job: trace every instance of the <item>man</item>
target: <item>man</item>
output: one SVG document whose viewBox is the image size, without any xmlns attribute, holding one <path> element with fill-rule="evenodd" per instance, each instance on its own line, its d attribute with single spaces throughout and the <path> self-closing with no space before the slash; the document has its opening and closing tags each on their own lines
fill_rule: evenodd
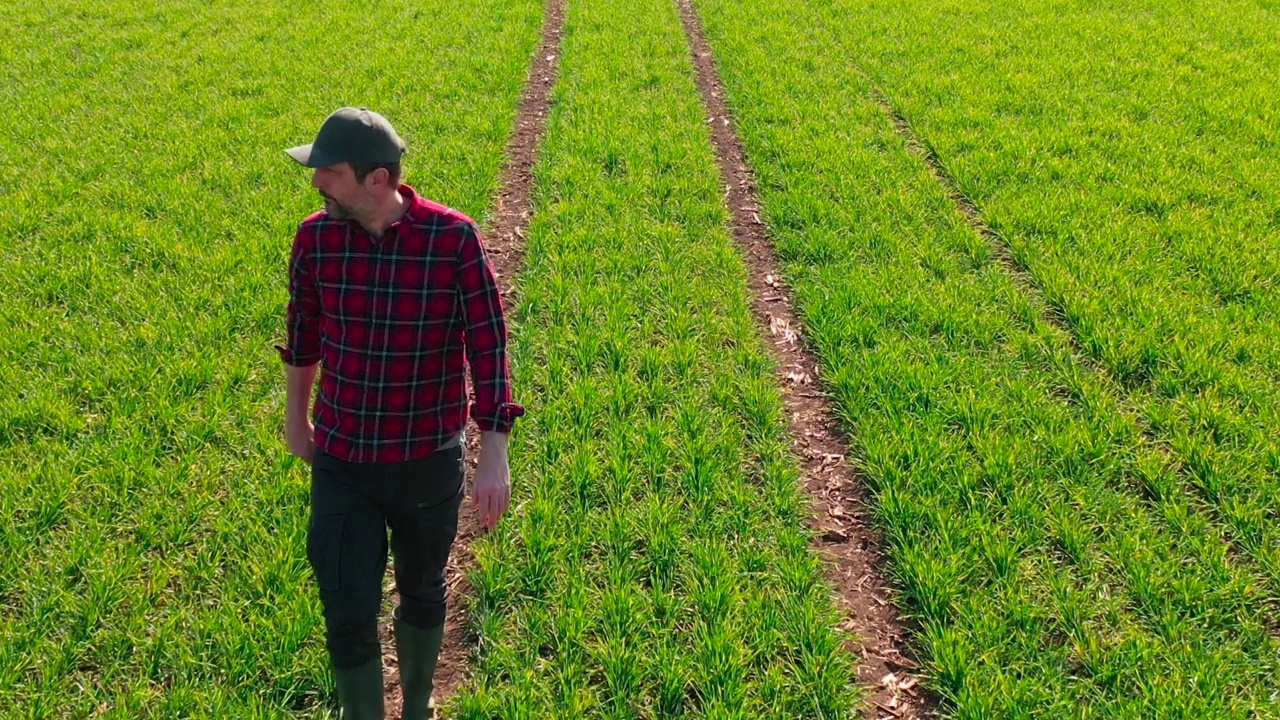
<svg viewBox="0 0 1280 720">
<path fill-rule="evenodd" d="M 445 616 L 445 566 L 455 536 L 463 488 L 463 431 L 468 415 L 465 373 L 469 363 L 475 397 L 470 411 L 482 433 L 472 501 L 484 527 L 492 527 L 509 506 L 508 432 L 524 408 L 512 403 L 506 351 L 506 329 L 499 292 L 477 228 L 467 216 L 425 199 L 399 180 L 405 145 L 386 118 L 367 109 L 347 107 L 328 116 L 311 145 L 288 149 L 288 155 L 313 170 L 312 183 L 324 199 L 325 209 L 308 217 L 296 231 L 289 274 L 288 345 L 280 348 L 287 375 L 286 438 L 290 452 L 311 464 L 311 517 L 308 534 L 308 556 L 320 589 L 329 651 L 344 719 L 383 719 L 383 682 L 377 624 L 388 546 L 388 526 L 399 605 L 394 613 L 396 646 L 402 682 L 404 720 L 433 717 L 432 679 L 442 641 Z M 322 368 L 312 423 L 312 389 L 318 366 Z"/>
</svg>

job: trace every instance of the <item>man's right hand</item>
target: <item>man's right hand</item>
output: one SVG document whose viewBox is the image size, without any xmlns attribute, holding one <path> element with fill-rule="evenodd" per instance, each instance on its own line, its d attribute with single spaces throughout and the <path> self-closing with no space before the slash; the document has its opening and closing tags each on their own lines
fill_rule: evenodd
<svg viewBox="0 0 1280 720">
<path fill-rule="evenodd" d="M 313 462 L 315 450 L 314 427 L 309 418 L 304 416 L 300 419 L 291 417 L 286 419 L 285 428 L 285 434 L 288 447 L 291 454 L 301 459 L 309 465 Z"/>
<path fill-rule="evenodd" d="M 286 365 L 286 402 L 284 431 L 288 448 L 291 454 L 300 458 L 309 465 L 313 462 L 315 450 L 314 429 L 310 416 L 314 380 L 317 372 L 318 362 L 308 366 L 298 366 Z"/>
</svg>

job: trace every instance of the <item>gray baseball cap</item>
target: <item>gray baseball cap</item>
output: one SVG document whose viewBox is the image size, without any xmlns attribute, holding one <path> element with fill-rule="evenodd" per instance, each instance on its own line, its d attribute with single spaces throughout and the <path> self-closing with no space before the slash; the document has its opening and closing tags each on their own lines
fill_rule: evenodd
<svg viewBox="0 0 1280 720">
<path fill-rule="evenodd" d="M 385 117 L 366 108 L 345 107 L 336 111 L 326 118 L 312 144 L 291 148 L 285 151 L 294 159 L 305 166 L 314 168 L 332 165 L 343 162 L 395 163 L 400 161 L 406 150 L 405 144 Z"/>
</svg>

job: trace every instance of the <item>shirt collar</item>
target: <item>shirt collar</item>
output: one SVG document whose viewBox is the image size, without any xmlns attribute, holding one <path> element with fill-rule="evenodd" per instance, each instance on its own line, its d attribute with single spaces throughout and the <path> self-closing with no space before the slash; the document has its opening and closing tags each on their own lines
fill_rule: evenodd
<svg viewBox="0 0 1280 720">
<path fill-rule="evenodd" d="M 398 189 L 407 202 L 406 212 L 386 230 L 389 232 L 394 231 L 401 236 L 405 235 L 414 223 L 422 219 L 421 214 L 424 203 L 422 199 L 411 186 L 401 183 Z"/>
</svg>

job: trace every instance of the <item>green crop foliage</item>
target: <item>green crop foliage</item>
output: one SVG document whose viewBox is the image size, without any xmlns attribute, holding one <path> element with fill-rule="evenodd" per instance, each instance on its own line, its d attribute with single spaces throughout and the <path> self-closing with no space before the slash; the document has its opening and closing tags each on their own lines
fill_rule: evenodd
<svg viewBox="0 0 1280 720">
<path fill-rule="evenodd" d="M 1084 353 L 1102 365 L 1135 404 L 1153 436 L 1172 450 L 1180 467 L 1178 480 L 1227 526 L 1232 539 L 1275 585 L 1280 579 L 1280 307 L 1280 130 L 1280 17 L 1252 2 L 1134 2 L 890 3 L 843 0 L 828 6 L 824 24 L 834 30 L 832 52 L 863 69 L 934 152 L 1031 274 Z"/>
<path fill-rule="evenodd" d="M 281 439 L 283 371 L 271 344 L 282 339 L 288 251 L 297 222 L 319 207 L 307 173 L 282 154 L 285 147 L 309 141 L 327 113 L 345 104 L 368 105 L 391 117 L 411 147 L 406 179 L 421 191 L 482 219 L 488 206 L 542 19 L 541 1 L 329 4 L 303 8 L 295 3 L 173 0 L 55 2 L 3 4 L 0 14 L 0 336 L 0 715 L 6 718 L 331 717 L 319 607 L 303 551 L 308 492 L 306 468 L 288 458 Z"/>
<path fill-rule="evenodd" d="M 1280 8 L 1274 0 L 1089 2 L 698 0 L 787 278 L 873 496 L 873 512 L 929 684 L 951 718 L 1259 718 L 1280 716 L 1280 313 L 1280 128 Z M 410 144 L 408 183 L 484 221 L 542 19 L 542 2 L 390 3 L 306 8 L 278 2 L 57 1 L 0 8 L 0 677 L 0 716 L 17 718 L 332 717 L 319 610 L 304 556 L 307 472 L 279 440 L 283 374 L 271 344 L 281 339 L 287 253 L 295 224 L 318 203 L 283 148 L 306 141 L 336 106 L 368 105 L 390 116 Z M 743 262 L 729 235 L 720 181 L 675 4 L 670 0 L 570 0 L 548 132 L 535 173 L 535 209 L 512 327 L 518 396 L 531 409 L 513 440 L 514 513 L 474 545 L 475 676 L 451 707 L 461 718 L 848 718 L 861 700 L 813 542 L 771 359 L 749 307 Z M 893 128 L 878 98 L 902 116 L 1026 272 L 1016 280 L 956 208 L 945 186 Z"/>
<path fill-rule="evenodd" d="M 1116 8 L 1095 26 L 1083 19 L 1104 4 L 1010 7 L 972 3 L 890 3 L 698 0 L 702 16 L 759 185 L 766 216 L 805 321 L 875 497 L 875 512 L 929 678 L 950 717 L 1152 718 L 1256 718 L 1280 713 L 1274 577 L 1259 555 L 1234 550 L 1236 519 L 1205 509 L 1202 495 L 1185 492 L 1186 470 L 1150 441 L 1129 403 L 1174 409 L 1189 401 L 1179 365 L 1161 360 L 1146 381 L 1115 380 L 1112 359 L 1087 335 L 1074 336 L 1046 320 L 1063 309 L 1073 331 L 1083 317 L 1117 348 L 1141 347 L 1169 359 L 1169 347 L 1198 347 L 1210 324 L 1169 324 L 1159 343 L 1125 316 L 1072 310 L 1109 306 L 1173 320 L 1191 307 L 1162 289 L 1266 272 L 1273 254 L 1255 234 L 1248 251 L 1197 277 L 1172 271 L 1177 253 L 1140 252 L 1117 219 L 1103 221 L 1066 202 L 1067 192 L 1041 179 L 1050 166 L 1081 173 L 1079 166 L 1039 156 L 1020 165 L 1011 158 L 1039 136 L 1001 130 L 1022 115 L 992 103 L 1041 108 L 1036 127 L 1069 143 L 1074 137 L 1054 112 L 1069 112 L 1098 126 L 1093 142 L 1120 133 L 1104 107 L 1065 90 L 1128 65 L 1099 63 L 1103 40 L 1088 60 L 1048 44 L 1082 42 L 1104 27 L 1161 13 Z M 1011 233 L 1013 208 L 1042 215 L 1042 235 L 1009 236 L 1052 305 L 1044 306 L 1014 280 L 876 103 L 871 78 L 919 131 L 1000 233 Z M 1089 150 L 1112 179 L 1106 192 L 1172 192 L 1160 183 L 1128 177 L 1140 154 L 1166 158 L 1151 145 L 1114 159 L 1108 146 Z M 1071 274 L 1047 272 L 1050 258 L 1096 268 L 1126 285 L 1052 284 Z M 1115 228 L 1068 255 L 1055 240 L 1075 221 Z M 1166 35 L 1126 35 L 1124 61 L 1165 52 Z M 1263 475 L 1219 478 L 1239 499 L 1263 501 Z M 1265 326 L 1217 325 L 1262 358 Z M 1220 221 L 1261 230 L 1260 203 L 1232 218 L 1247 196 L 1238 194 Z M 1268 322 L 1269 285 L 1260 279 L 1239 311 Z M 1139 104 L 1132 94 L 1160 84 L 1114 78 L 1114 100 Z M 1256 134 L 1213 135 L 1221 144 L 1261 142 L 1271 130 L 1255 123 Z M 1271 372 L 1265 362 L 1249 360 L 1234 377 L 1259 379 Z M 1261 180 L 1270 169 L 1259 160 L 1238 170 Z M 1264 418 L 1265 395 L 1255 395 L 1251 419 Z M 1238 105 L 1246 116 L 1276 97 Z M 1073 202 L 1094 202 L 1099 190 L 1072 194 Z M 1182 188 L 1204 180 L 1192 173 Z"/>
<path fill-rule="evenodd" d="M 858 697 L 819 562 L 812 551 L 807 507 L 791 460 L 773 365 L 750 312 L 744 267 L 728 232 L 720 182 L 679 16 L 670 0 L 569 2 L 552 113 L 535 176 L 536 211 L 529 233 L 516 326 L 515 373 L 530 410 L 514 440 L 515 515 L 475 545 L 475 626 L 480 640 L 474 680 L 455 704 L 461 718 L 731 718 L 762 717 L 847 718 Z"/>
</svg>

